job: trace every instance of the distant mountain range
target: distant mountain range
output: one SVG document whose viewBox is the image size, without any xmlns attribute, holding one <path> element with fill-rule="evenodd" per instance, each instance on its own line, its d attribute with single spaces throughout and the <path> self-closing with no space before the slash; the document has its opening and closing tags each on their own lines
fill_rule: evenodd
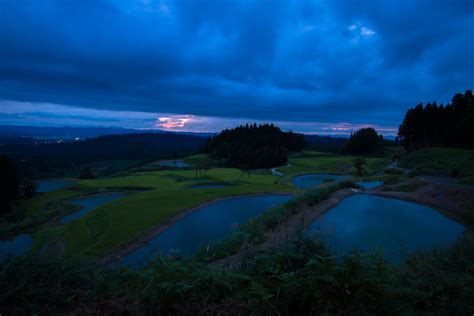
<svg viewBox="0 0 474 316">
<path fill-rule="evenodd" d="M 166 133 L 181 134 L 207 137 L 215 133 L 203 133 L 181 132 L 172 132 L 161 130 L 148 130 L 130 129 L 115 127 L 45 127 L 29 126 L 7 125 L 0 125 L 0 137 L 4 138 L 8 137 L 10 138 L 9 142 L 13 140 L 12 138 L 23 137 L 27 137 L 39 139 L 57 139 L 72 140 L 78 138 L 82 139 L 86 138 L 90 138 L 107 135 L 141 134 L 145 133 L 152 134 L 161 134 Z"/>
<path fill-rule="evenodd" d="M 200 145 L 204 143 L 205 138 L 193 135 L 186 135 L 174 133 L 153 133 L 141 134 L 136 133 L 132 134 L 112 135 L 105 135 L 80 141 L 57 143 L 53 142 L 49 143 L 41 143 L 33 144 L 29 143 L 19 144 L 6 144 L 0 147 L 0 153 L 4 153 L 19 159 L 36 160 L 64 160 L 80 162 L 86 162 L 108 160 L 138 160 L 152 158 L 161 154 L 172 154 L 182 152 L 189 152 L 194 150 Z"/>
</svg>

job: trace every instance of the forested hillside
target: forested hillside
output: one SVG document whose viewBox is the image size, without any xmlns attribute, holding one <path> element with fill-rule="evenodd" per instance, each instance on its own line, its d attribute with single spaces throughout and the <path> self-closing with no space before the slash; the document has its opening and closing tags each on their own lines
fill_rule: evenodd
<svg viewBox="0 0 474 316">
<path fill-rule="evenodd" d="M 301 151 L 305 146 L 305 140 L 303 135 L 292 133 L 294 132 L 284 132 L 279 128 L 271 124 L 255 125 L 250 125 L 240 126 L 236 128 L 223 130 L 220 134 L 209 139 L 205 146 L 204 151 L 210 154 L 211 157 L 224 160 L 226 166 L 246 169 L 267 168 L 283 165 L 287 163 L 287 151 Z"/>
<path fill-rule="evenodd" d="M 107 160 L 127 160 L 146 159 L 160 153 L 171 153 L 183 151 L 192 151 L 206 140 L 202 137 L 189 135 L 173 134 L 142 134 L 112 135 L 102 136 L 78 142 L 54 143 L 2 146 L 1 152 L 20 159 L 44 160 L 72 160 L 76 162 L 85 162 Z"/>
<path fill-rule="evenodd" d="M 341 153 L 348 142 L 348 138 L 342 137 L 325 136 L 319 135 L 304 135 L 305 140 L 308 148 L 313 150 L 326 152 L 337 153 Z"/>
<path fill-rule="evenodd" d="M 0 146 L 0 154 L 6 154 L 18 163 L 20 169 L 25 171 L 32 177 L 77 177 L 81 168 L 92 163 L 109 161 L 106 169 L 115 170 L 122 170 L 141 162 L 140 161 L 186 155 L 192 153 L 205 142 L 206 138 L 198 136 L 170 133 L 161 133 L 159 134 L 144 134 L 110 135 L 79 141 L 60 143 L 38 143 L 6 145 Z M 115 163 L 111 161 L 129 161 L 124 165 Z"/>
</svg>

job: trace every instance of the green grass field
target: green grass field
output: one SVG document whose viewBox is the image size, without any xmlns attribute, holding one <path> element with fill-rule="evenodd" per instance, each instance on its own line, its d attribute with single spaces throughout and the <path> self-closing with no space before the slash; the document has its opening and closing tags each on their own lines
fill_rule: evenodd
<svg viewBox="0 0 474 316">
<path fill-rule="evenodd" d="M 136 173 L 125 177 L 90 180 L 82 180 L 77 184 L 81 189 L 89 192 L 97 190 L 119 191 L 124 188 L 147 188 L 147 191 L 131 193 L 123 198 L 109 203 L 100 207 L 78 220 L 72 222 L 58 229 L 51 227 L 47 227 L 38 231 L 36 239 L 40 241 L 37 248 L 53 240 L 64 242 L 68 254 L 101 255 L 126 242 L 136 237 L 141 233 L 174 215 L 184 210 L 220 197 L 246 194 L 276 192 L 299 192 L 299 188 L 277 181 L 278 177 L 268 174 L 244 174 L 239 169 L 223 168 L 209 169 L 202 177 L 197 176 L 194 170 L 159 171 L 153 172 Z M 222 182 L 229 185 L 223 188 L 196 189 L 191 187 L 204 182 Z M 41 196 L 41 202 L 56 195 L 62 196 L 66 190 L 60 190 L 52 194 Z"/>
<path fill-rule="evenodd" d="M 432 148 L 420 150 L 406 155 L 400 162 L 400 166 L 420 173 L 447 176 L 451 176 L 459 178 L 466 178 L 466 181 L 474 182 L 474 150 L 447 148 Z"/>
<path fill-rule="evenodd" d="M 316 152 L 304 152 L 297 155 L 292 155 L 289 160 L 291 166 L 279 168 L 284 177 L 272 176 L 269 170 L 259 170 L 248 174 L 238 169 L 228 168 L 214 168 L 197 175 L 196 170 L 171 170 L 136 172 L 129 172 L 122 176 L 90 180 L 78 180 L 73 189 L 64 189 L 43 194 L 21 203 L 21 207 L 32 216 L 40 214 L 54 201 L 71 199 L 81 195 L 100 192 L 127 192 L 126 196 L 99 207 L 83 217 L 65 225 L 48 225 L 37 229 L 35 233 L 35 249 L 42 249 L 46 245 L 61 243 L 65 248 L 65 254 L 84 256 L 98 256 L 103 255 L 117 247 L 132 240 L 149 229 L 182 211 L 213 200 L 220 197 L 259 193 L 282 192 L 301 192 L 301 190 L 292 185 L 290 180 L 296 175 L 314 172 L 348 174 L 352 172 L 351 162 L 355 157 L 333 155 Z M 391 159 L 388 155 L 384 157 L 367 157 L 367 169 L 371 175 L 382 170 Z M 200 183 L 224 183 L 228 186 L 221 188 L 191 188 Z M 205 156 L 199 155 L 185 158 L 189 163 L 209 158 Z M 147 189 L 144 191 L 133 191 L 133 189 Z"/>
<path fill-rule="evenodd" d="M 352 161 L 358 157 L 350 156 L 335 155 L 319 152 L 306 151 L 298 155 L 296 155 L 289 157 L 289 166 L 285 166 L 278 169 L 284 174 L 283 181 L 290 182 L 295 176 L 308 173 L 320 173 L 343 174 L 352 174 L 354 171 L 352 165 Z M 389 163 L 391 159 L 390 155 L 386 155 L 381 157 L 369 157 L 365 158 L 367 162 L 366 168 L 368 175 L 372 175 L 382 170 Z"/>
</svg>

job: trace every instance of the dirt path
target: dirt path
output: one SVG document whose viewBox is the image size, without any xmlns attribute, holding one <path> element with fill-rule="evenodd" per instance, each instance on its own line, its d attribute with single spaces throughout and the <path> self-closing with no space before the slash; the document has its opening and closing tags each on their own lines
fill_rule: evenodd
<svg viewBox="0 0 474 316">
<path fill-rule="evenodd" d="M 290 167 L 291 165 L 292 164 L 288 164 L 284 166 L 276 167 L 272 168 L 271 171 L 272 175 L 279 176 L 284 176 L 284 172 L 283 174 L 282 172 L 278 170 L 278 168 L 285 167 Z"/>
<path fill-rule="evenodd" d="M 358 192 L 358 190 L 348 188 L 337 191 L 333 193 L 324 201 L 316 205 L 306 209 L 299 213 L 293 216 L 275 230 L 268 233 L 264 242 L 249 249 L 250 252 L 254 252 L 283 246 L 287 244 L 305 228 L 313 222 L 317 218 L 336 206 L 341 200 Z M 212 264 L 216 267 L 235 267 L 244 260 L 245 254 L 241 253 L 241 252 L 231 256 L 217 261 Z"/>
</svg>

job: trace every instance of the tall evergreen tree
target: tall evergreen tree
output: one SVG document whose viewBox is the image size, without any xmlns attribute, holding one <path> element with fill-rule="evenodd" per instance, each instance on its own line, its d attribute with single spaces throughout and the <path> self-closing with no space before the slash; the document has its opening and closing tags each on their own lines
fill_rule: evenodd
<svg viewBox="0 0 474 316">
<path fill-rule="evenodd" d="M 459 93 L 454 96 L 451 103 L 443 107 L 442 103 L 439 107 L 436 103 L 428 103 L 424 106 L 420 103 L 415 107 L 408 110 L 402 123 L 399 128 L 398 135 L 406 150 L 415 150 L 421 148 L 433 146 L 444 146 L 451 147 L 455 146 L 470 147 L 474 147 L 474 99 L 472 94 L 472 90 L 467 90 L 464 95 Z"/>
</svg>

